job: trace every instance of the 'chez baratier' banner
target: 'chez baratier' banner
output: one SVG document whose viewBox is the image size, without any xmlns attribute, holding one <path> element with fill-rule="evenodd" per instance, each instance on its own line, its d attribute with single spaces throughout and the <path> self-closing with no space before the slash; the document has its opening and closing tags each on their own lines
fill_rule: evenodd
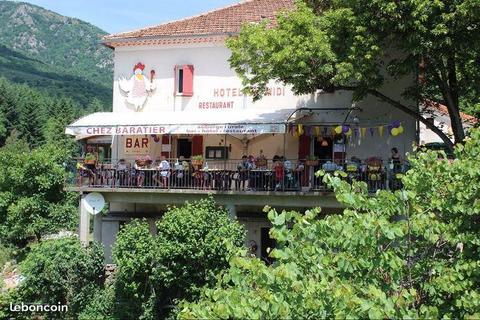
<svg viewBox="0 0 480 320">
<path fill-rule="evenodd" d="M 148 126 L 99 126 L 77 127 L 67 127 L 66 133 L 74 135 L 94 136 L 115 135 L 144 135 L 181 134 L 263 134 L 286 133 L 286 129 L 285 125 L 279 124 L 196 124 L 194 125 L 170 125 Z"/>
</svg>

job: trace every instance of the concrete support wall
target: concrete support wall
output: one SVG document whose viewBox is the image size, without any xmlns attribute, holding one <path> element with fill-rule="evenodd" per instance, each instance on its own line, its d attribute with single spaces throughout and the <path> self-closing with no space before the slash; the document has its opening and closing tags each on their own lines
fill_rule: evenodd
<svg viewBox="0 0 480 320">
<path fill-rule="evenodd" d="M 112 262 L 112 248 L 115 243 L 116 239 L 119 229 L 120 224 L 118 220 L 112 220 L 105 217 L 102 226 L 102 243 L 104 247 L 105 261 L 107 264 Z"/>
<path fill-rule="evenodd" d="M 85 194 L 82 194 L 79 205 L 79 238 L 83 245 L 87 246 L 89 243 L 90 217 L 89 214 L 85 208 Z"/>
<path fill-rule="evenodd" d="M 102 226 L 103 218 L 101 213 L 97 213 L 94 217 L 94 223 L 93 227 L 94 241 L 101 243 L 102 241 Z"/>
</svg>

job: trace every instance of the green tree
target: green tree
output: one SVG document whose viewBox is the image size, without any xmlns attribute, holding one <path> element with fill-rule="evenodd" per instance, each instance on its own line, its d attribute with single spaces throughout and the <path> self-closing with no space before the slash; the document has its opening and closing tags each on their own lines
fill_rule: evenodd
<svg viewBox="0 0 480 320">
<path fill-rule="evenodd" d="M 238 223 L 231 220 L 226 210 L 217 206 L 211 198 L 196 202 L 188 203 L 183 206 L 170 208 L 157 224 L 158 235 L 151 235 L 147 222 L 135 221 L 128 225 L 119 233 L 114 250 L 114 259 L 118 269 L 115 277 L 116 303 L 117 307 L 115 314 L 117 318 L 144 319 L 159 318 L 165 316 L 178 299 L 186 299 L 192 302 L 198 295 L 202 286 L 215 284 L 215 274 L 228 267 L 228 261 L 235 251 L 243 245 L 244 230 Z"/>
<path fill-rule="evenodd" d="M 298 0 L 296 10 L 279 15 L 277 26 L 271 27 L 266 23 L 245 25 L 239 36 L 228 40 L 228 47 L 232 50 L 231 65 L 242 78 L 246 92 L 258 98 L 265 94 L 268 81 L 274 79 L 293 86 L 293 91 L 300 94 L 313 93 L 320 89 L 329 92 L 336 90 L 351 90 L 356 101 L 370 94 L 422 122 L 442 138 L 450 149 L 454 144 L 441 130 L 423 117 L 414 105 L 405 105 L 384 91 L 384 84 L 420 73 L 420 80 L 404 88 L 404 94 L 419 100 L 441 101 L 448 109 L 455 141 L 462 141 L 465 135 L 460 116 L 460 107 L 462 103 L 471 107 L 479 103 L 480 47 L 480 2 L 473 0 L 459 0 L 437 1 L 430 0 L 414 1 L 376 0 L 365 2 L 346 0 L 308 0 L 307 4 Z"/>
<path fill-rule="evenodd" d="M 85 111 L 86 114 L 89 114 L 97 112 L 104 112 L 106 109 L 104 103 L 100 100 L 96 98 L 94 98 L 88 106 Z"/>
<path fill-rule="evenodd" d="M 103 282 L 103 252 L 101 246 L 95 243 L 91 244 L 88 248 L 84 248 L 77 238 L 61 238 L 63 239 L 47 240 L 35 245 L 20 266 L 21 271 L 24 278 L 20 285 L 12 295 L 16 303 L 20 302 L 56 305 L 60 304 L 68 306 L 68 314 L 51 312 L 36 316 L 43 316 L 47 319 L 57 318 L 61 319 L 70 318 L 75 318 L 78 313 L 83 310 L 93 297 L 93 293 L 100 288 Z M 35 314 L 22 314 L 26 318 L 32 318 Z"/>
<path fill-rule="evenodd" d="M 57 232 L 61 230 L 72 230 L 76 227 L 77 204 L 77 194 L 68 193 L 63 190 L 65 171 L 63 164 L 66 158 L 65 151 L 53 146 L 45 146 L 37 149 L 31 150 L 19 140 L 0 149 L 0 241 L 22 247 L 31 239 L 40 239 L 42 235 Z"/>
<path fill-rule="evenodd" d="M 402 191 L 380 191 L 371 196 L 364 181 L 349 184 L 342 179 L 342 173 L 324 176 L 324 181 L 333 187 L 337 198 L 345 207 L 342 215 L 331 215 L 317 220 L 318 208 L 305 213 L 269 211 L 268 216 L 273 225 L 270 233 L 279 246 L 270 253 L 277 261 L 270 267 L 256 258 L 246 257 L 245 250 L 232 259 L 230 269 L 220 277 L 216 287 L 204 289 L 199 301 L 180 303 L 179 319 L 211 318 L 293 318 L 468 318 L 475 319 L 480 317 L 480 173 L 480 129 L 472 133 L 472 139 L 456 147 L 456 160 L 448 161 L 444 153 L 421 152 L 410 158 L 412 167 L 403 178 L 404 187 Z"/>
<path fill-rule="evenodd" d="M 44 138 L 46 143 L 55 145 L 64 149 L 72 155 L 77 151 L 77 144 L 74 138 L 65 134 L 65 130 L 66 126 L 73 122 L 79 115 L 77 107 L 71 99 L 61 98 L 53 103 L 48 111 L 48 118 L 45 122 L 43 129 Z"/>
<path fill-rule="evenodd" d="M 19 132 L 21 137 L 23 138 L 33 147 L 41 145 L 43 142 L 43 124 L 46 119 L 46 97 L 40 93 L 25 86 L 16 86 L 17 98 L 14 105 L 19 109 L 18 120 L 18 124 L 16 128 Z"/>
</svg>

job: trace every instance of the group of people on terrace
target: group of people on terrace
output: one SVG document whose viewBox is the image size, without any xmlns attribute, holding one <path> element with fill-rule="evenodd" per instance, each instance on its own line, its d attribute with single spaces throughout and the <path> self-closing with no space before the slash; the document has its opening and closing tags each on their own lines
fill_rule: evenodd
<svg viewBox="0 0 480 320">
<path fill-rule="evenodd" d="M 204 189 L 247 191 L 301 191 L 303 186 L 312 189 L 325 189 L 322 178 L 315 177 L 313 173 L 321 169 L 326 172 L 332 172 L 338 170 L 346 172 L 348 181 L 359 180 L 367 182 L 370 189 L 374 190 L 389 187 L 393 189 L 399 188 L 399 180 L 394 176 L 405 170 L 397 148 L 391 148 L 392 153 L 387 165 L 379 157 L 371 157 L 363 161 L 354 156 L 347 160 L 332 159 L 314 162 L 303 159 L 297 160 L 288 160 L 283 156 L 275 155 L 269 160 L 261 151 L 257 157 L 244 155 L 241 160 L 216 160 L 211 162 L 180 157 L 171 161 L 162 155 L 154 161 L 148 156 L 131 163 L 122 158 L 114 165 L 101 164 L 90 162 L 77 166 L 79 178 L 88 177 L 89 185 L 106 187 Z M 391 174 L 389 178 L 386 177 L 387 172 Z"/>
</svg>

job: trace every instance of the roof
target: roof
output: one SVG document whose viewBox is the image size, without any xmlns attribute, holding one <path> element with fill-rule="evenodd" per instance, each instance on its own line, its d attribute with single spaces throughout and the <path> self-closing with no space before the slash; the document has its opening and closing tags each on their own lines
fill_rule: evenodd
<svg viewBox="0 0 480 320">
<path fill-rule="evenodd" d="M 422 111 L 429 114 L 437 112 L 438 113 L 444 116 L 448 116 L 449 114 L 447 106 L 441 104 L 437 102 L 431 101 L 424 101 L 422 104 Z M 461 112 L 460 111 L 460 116 L 462 120 L 462 122 L 470 124 L 475 124 L 480 120 L 475 117 Z"/>
<path fill-rule="evenodd" d="M 249 134 L 286 133 L 286 122 L 295 109 L 252 109 L 250 110 L 242 110 L 210 113 L 202 111 L 184 111 L 180 112 L 170 111 L 137 113 L 127 112 L 122 113 L 102 112 L 88 115 L 67 126 L 65 133 L 71 135 L 78 136 L 125 135 L 174 134 Z"/>
<path fill-rule="evenodd" d="M 153 39 L 159 40 L 163 37 L 163 42 L 168 38 L 202 37 L 204 41 L 212 41 L 205 36 L 213 37 L 222 36 L 227 36 L 238 33 L 245 22 L 259 22 L 265 19 L 274 22 L 277 13 L 282 10 L 288 10 L 294 7 L 295 0 L 247 0 L 232 5 L 211 11 L 195 16 L 140 29 L 132 31 L 108 35 L 103 38 L 104 44 L 112 47 L 134 43 L 141 44 L 146 42 L 151 43 Z"/>
</svg>

